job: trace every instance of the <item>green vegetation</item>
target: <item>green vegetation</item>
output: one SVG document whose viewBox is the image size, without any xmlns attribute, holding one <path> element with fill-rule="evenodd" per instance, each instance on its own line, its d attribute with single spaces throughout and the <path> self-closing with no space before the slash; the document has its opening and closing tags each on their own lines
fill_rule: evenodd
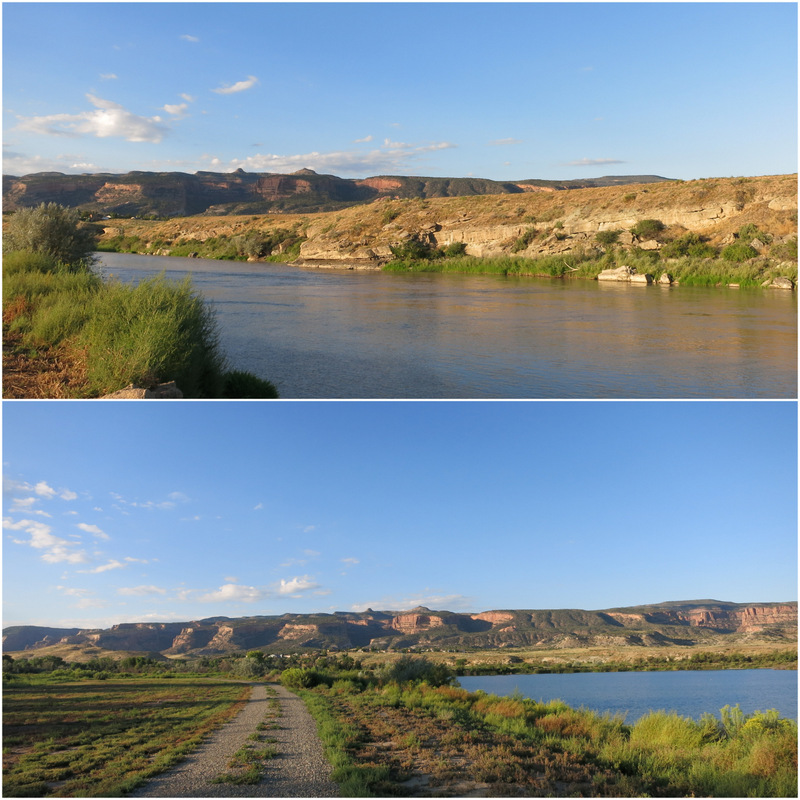
<svg viewBox="0 0 800 800">
<path fill-rule="evenodd" d="M 656 219 L 643 219 L 636 223 L 631 229 L 631 233 L 636 236 L 641 240 L 658 239 L 666 227 L 664 223 Z"/>
<path fill-rule="evenodd" d="M 219 347 L 216 323 L 212 311 L 187 281 L 171 283 L 162 276 L 144 281 L 135 287 L 114 282 L 104 283 L 91 267 L 91 239 L 74 213 L 52 205 L 15 213 L 8 223 L 4 240 L 3 279 L 3 311 L 4 333 L 11 334 L 27 353 L 69 351 L 82 366 L 81 387 L 75 396 L 96 396 L 112 392 L 131 384 L 147 387 L 166 381 L 175 381 L 185 397 L 276 397 L 275 386 L 243 372 L 227 373 Z M 28 249 L 15 249 L 24 243 Z"/>
<path fill-rule="evenodd" d="M 3 795 L 9 797 L 119 796 L 136 788 L 151 776 L 163 772 L 195 749 L 207 734 L 235 715 L 249 695 L 249 687 L 238 684 L 197 680 L 180 682 L 146 679 L 41 684 L 18 681 L 3 684 Z"/>
<path fill-rule="evenodd" d="M 599 231 L 595 236 L 596 241 L 601 245 L 606 246 L 610 246 L 616 244 L 622 231 L 618 230 L 613 230 Z"/>
<path fill-rule="evenodd" d="M 97 232 L 92 226 L 81 224 L 79 212 L 52 203 L 42 204 L 35 208 L 21 209 L 10 216 L 4 227 L 3 236 L 3 252 L 28 251 L 49 256 L 55 261 L 67 264 L 89 264 L 92 260 L 92 254 L 97 245 Z"/>
<path fill-rule="evenodd" d="M 737 706 L 722 708 L 719 718 L 707 713 L 700 721 L 656 711 L 629 725 L 621 718 L 572 708 L 559 701 L 541 703 L 518 696 L 505 697 L 469 692 L 444 683 L 435 685 L 421 677 L 430 673 L 430 665 L 420 658 L 413 678 L 398 681 L 388 673 L 374 676 L 365 689 L 350 681 L 337 680 L 332 672 L 313 688 L 299 691 L 317 721 L 328 754 L 344 796 L 387 796 L 404 794 L 404 784 L 411 782 L 432 787 L 454 782 L 489 783 L 492 795 L 547 796 L 553 794 L 608 796 L 797 796 L 797 724 L 772 710 L 745 716 Z"/>
</svg>

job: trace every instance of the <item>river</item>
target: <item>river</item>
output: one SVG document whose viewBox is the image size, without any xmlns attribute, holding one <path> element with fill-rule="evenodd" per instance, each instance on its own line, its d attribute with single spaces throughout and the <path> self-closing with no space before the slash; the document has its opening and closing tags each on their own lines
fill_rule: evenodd
<svg viewBox="0 0 800 800">
<path fill-rule="evenodd" d="M 742 670 L 658 671 L 524 675 L 472 676 L 458 678 L 460 685 L 471 692 L 479 690 L 503 696 L 519 691 L 523 696 L 546 702 L 556 698 L 575 708 L 584 707 L 600 712 L 625 715 L 626 721 L 632 723 L 652 710 L 676 711 L 680 715 L 698 719 L 705 711 L 719 717 L 719 710 L 726 705 L 739 705 L 743 712 L 750 714 L 757 710 L 777 709 L 784 717 L 797 719 L 798 701 L 798 673 L 792 670 L 750 669 Z"/>
<path fill-rule="evenodd" d="M 194 285 L 217 311 L 222 347 L 232 367 L 247 370 L 276 383 L 282 398 L 356 399 L 383 398 L 565 398 L 795 398 L 797 393 L 797 302 L 795 292 L 625 285 L 576 280 L 318 270 L 276 264 L 101 253 L 98 263 L 101 273 L 131 284 L 160 272 L 177 281 L 190 274 Z"/>
</svg>

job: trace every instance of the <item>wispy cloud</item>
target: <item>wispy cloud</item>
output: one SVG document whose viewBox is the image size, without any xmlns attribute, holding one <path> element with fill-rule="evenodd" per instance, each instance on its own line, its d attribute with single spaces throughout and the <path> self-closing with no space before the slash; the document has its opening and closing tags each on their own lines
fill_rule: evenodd
<svg viewBox="0 0 800 800">
<path fill-rule="evenodd" d="M 363 138 L 354 140 L 354 143 L 367 143 L 372 141 L 374 137 L 371 135 L 369 135 Z"/>
<path fill-rule="evenodd" d="M 38 521 L 25 519 L 16 522 L 4 517 L 3 526 L 6 530 L 21 531 L 29 535 L 27 540 L 11 538 L 15 544 L 26 545 L 42 552 L 41 559 L 47 563 L 69 563 L 73 564 L 84 563 L 88 560 L 84 550 L 76 549 L 77 544 L 53 535 L 51 526 Z"/>
<path fill-rule="evenodd" d="M 78 571 L 84 574 L 100 574 L 112 570 L 125 568 L 125 564 L 115 559 L 111 559 L 107 563 L 88 570 L 80 570 Z"/>
<path fill-rule="evenodd" d="M 322 172 L 343 175 L 361 175 L 407 173 L 413 173 L 415 163 L 423 159 L 427 154 L 457 147 L 451 142 L 434 142 L 423 144 L 413 144 L 386 139 L 381 146 L 367 150 L 359 149 L 286 155 L 270 154 L 260 154 L 224 162 L 217 158 L 210 158 L 205 168 L 223 171 L 234 171 L 240 168 L 246 171 L 287 173 L 306 167 Z"/>
<path fill-rule="evenodd" d="M 348 564 L 350 564 L 355 565 L 360 563 L 359 559 L 352 557 L 346 557 L 341 559 L 341 562 Z"/>
<path fill-rule="evenodd" d="M 161 109 L 173 116 L 180 118 L 185 117 L 188 112 L 188 103 L 183 103 L 179 104 L 165 104 Z"/>
<path fill-rule="evenodd" d="M 108 534 L 101 530 L 96 524 L 77 523 L 76 527 L 85 532 L 91 534 L 97 538 L 107 540 L 110 538 Z"/>
<path fill-rule="evenodd" d="M 113 73 L 108 73 L 104 74 L 101 74 L 100 77 L 103 80 L 114 80 L 119 79 L 117 75 Z"/>
<path fill-rule="evenodd" d="M 369 608 L 402 611 L 406 611 L 421 606 L 437 610 L 462 610 L 471 607 L 472 601 L 466 596 L 455 594 L 448 595 L 421 593 L 419 594 L 405 597 L 389 596 L 376 601 L 354 604 L 351 608 L 355 611 L 363 611 Z"/>
<path fill-rule="evenodd" d="M 602 166 L 606 165 L 623 164 L 627 162 L 617 159 L 609 159 L 605 158 L 597 159 L 592 159 L 584 158 L 574 161 L 566 162 L 565 166 L 587 167 L 588 166 Z"/>
<path fill-rule="evenodd" d="M 152 585 L 140 585 L 142 586 L 130 587 L 120 587 L 117 591 L 118 595 L 129 596 L 140 596 L 165 595 L 167 590 L 163 588 Z"/>
<path fill-rule="evenodd" d="M 192 35 L 184 34 L 180 36 L 181 41 L 182 40 L 193 43 L 197 43 L 201 40 L 197 37 Z"/>
<path fill-rule="evenodd" d="M 218 94 L 233 94 L 248 90 L 258 84 L 258 79 L 254 76 L 249 76 L 246 80 L 239 81 L 231 85 L 221 87 L 216 89 L 212 89 L 212 91 Z"/>
<path fill-rule="evenodd" d="M 508 145 L 521 144 L 523 140 L 512 138 L 506 138 L 490 141 L 488 144 L 491 146 L 503 146 Z"/>
</svg>

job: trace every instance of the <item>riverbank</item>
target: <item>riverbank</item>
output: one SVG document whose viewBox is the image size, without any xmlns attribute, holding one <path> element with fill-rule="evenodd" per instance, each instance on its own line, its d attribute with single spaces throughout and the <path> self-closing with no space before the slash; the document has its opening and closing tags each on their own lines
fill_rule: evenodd
<svg viewBox="0 0 800 800">
<path fill-rule="evenodd" d="M 351 271 L 379 269 L 535 276 L 596 278 L 600 270 L 623 265 L 637 266 L 637 273 L 669 274 L 682 285 L 745 286 L 770 285 L 775 277 L 797 282 L 797 176 L 789 175 L 752 178 L 716 179 L 572 190 L 565 192 L 424 199 L 383 199 L 360 206 L 327 213 L 239 216 L 207 216 L 157 220 L 112 219 L 104 222 L 99 247 L 115 252 L 199 257 L 226 260 L 278 261 L 316 268 L 339 268 Z"/>
<path fill-rule="evenodd" d="M 174 284 L 159 276 L 134 287 L 104 282 L 86 262 L 67 266 L 42 253 L 19 251 L 3 254 L 3 397 L 8 398 L 97 398 L 134 385 L 143 389 L 174 381 L 182 396 L 202 398 L 277 397 L 275 386 L 247 373 L 229 370 L 219 347 L 215 315 L 187 280 Z"/>
</svg>

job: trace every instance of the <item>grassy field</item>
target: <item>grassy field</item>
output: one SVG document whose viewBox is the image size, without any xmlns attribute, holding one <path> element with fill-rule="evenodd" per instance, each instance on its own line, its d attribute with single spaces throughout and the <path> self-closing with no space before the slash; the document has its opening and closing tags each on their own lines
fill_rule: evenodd
<svg viewBox="0 0 800 800">
<path fill-rule="evenodd" d="M 698 722 L 663 712 L 652 713 L 630 726 L 618 718 L 570 708 L 558 700 L 544 704 L 518 697 L 503 698 L 446 686 L 388 684 L 364 689 L 355 681 L 339 680 L 300 692 L 318 722 L 323 742 L 344 796 L 534 796 L 673 797 L 678 796 L 793 797 L 797 796 L 797 724 L 770 712 L 744 717 L 737 707 L 722 709 L 719 718 L 708 715 Z"/>
<path fill-rule="evenodd" d="M 197 747 L 204 737 L 238 712 L 250 694 L 250 687 L 239 683 L 195 679 L 175 680 L 141 679 L 89 681 L 58 683 L 31 680 L 3 683 L 3 794 L 7 797 L 31 797 L 120 796 L 153 775 L 164 771 Z"/>
</svg>

